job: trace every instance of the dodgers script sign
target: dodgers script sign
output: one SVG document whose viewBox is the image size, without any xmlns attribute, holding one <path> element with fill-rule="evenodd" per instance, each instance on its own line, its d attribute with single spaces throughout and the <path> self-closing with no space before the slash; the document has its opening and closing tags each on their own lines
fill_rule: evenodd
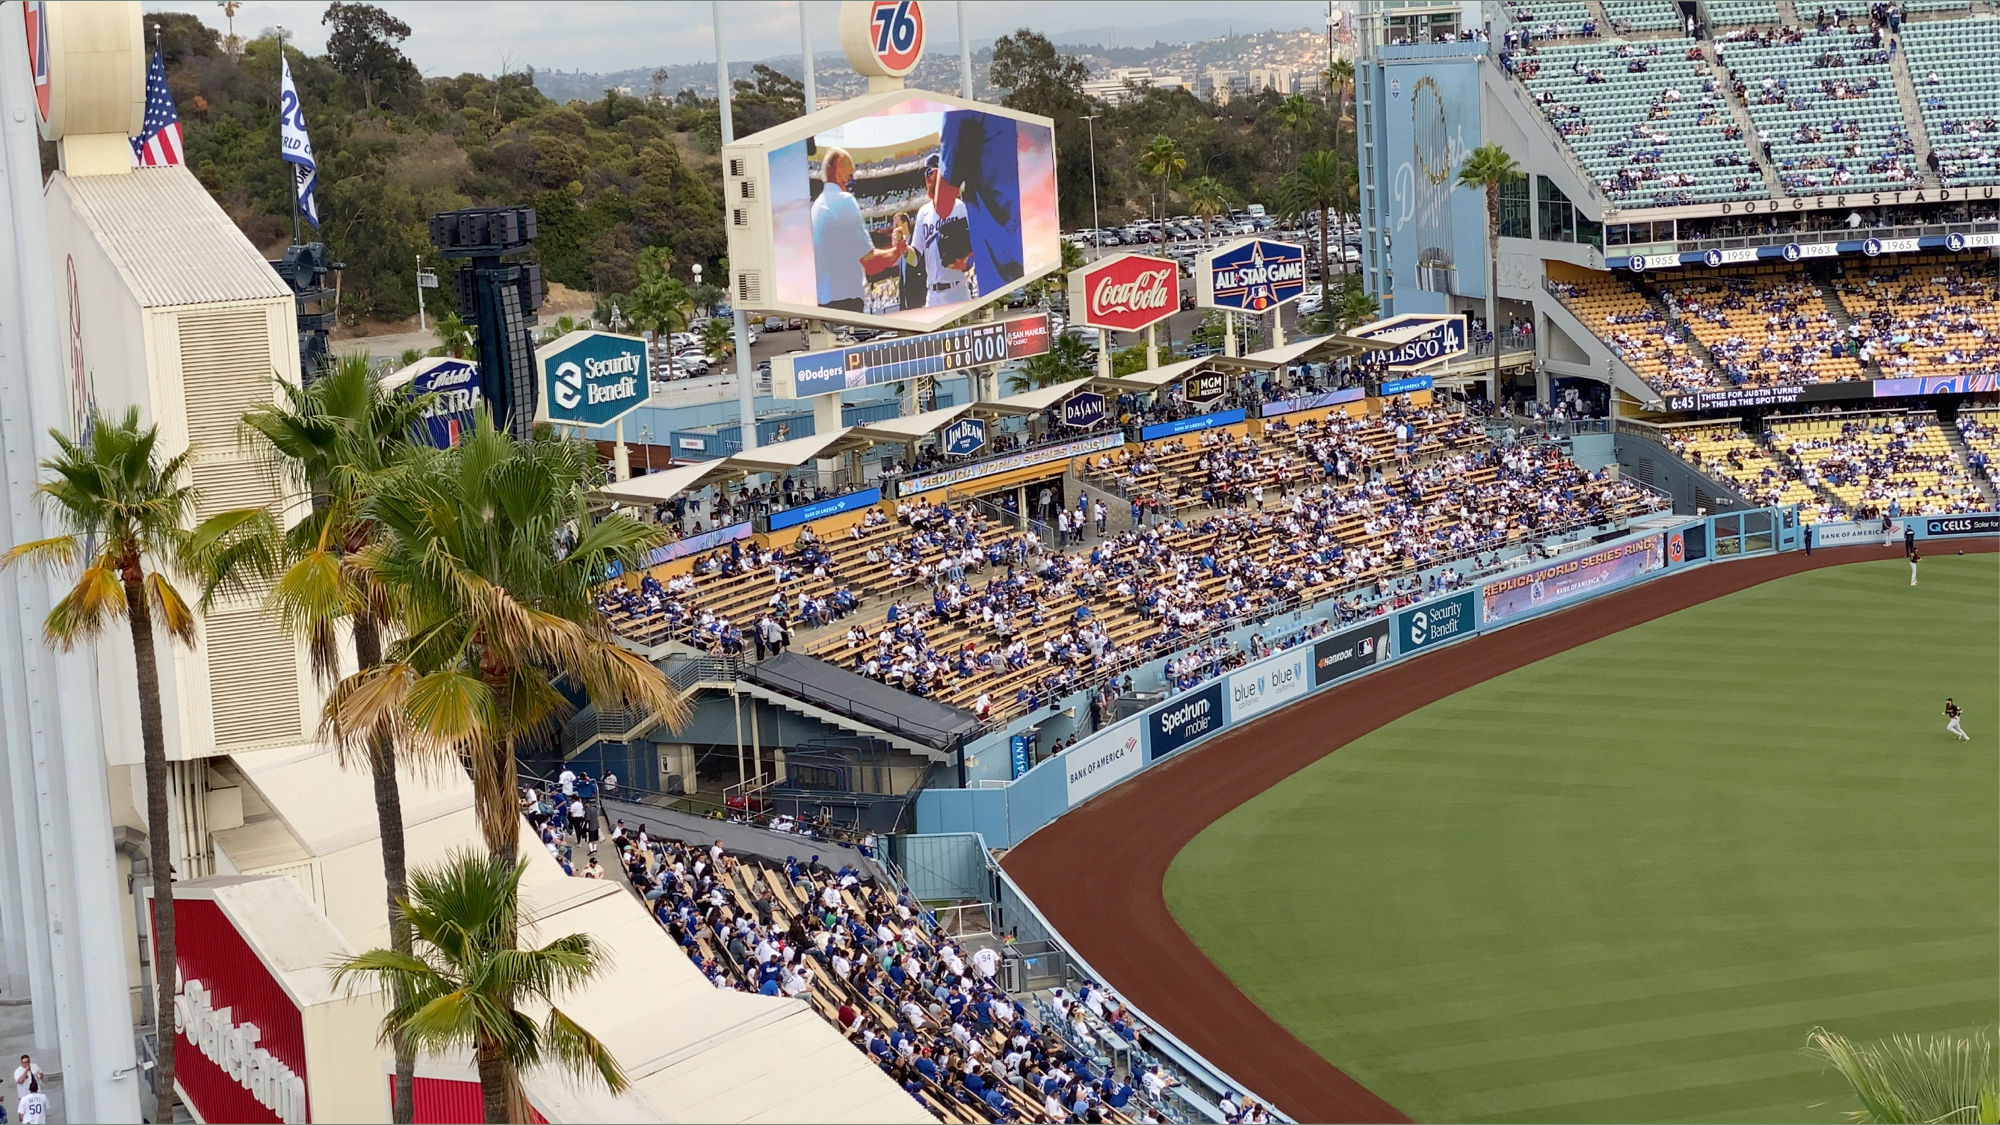
<svg viewBox="0 0 2000 1125">
<path fill-rule="evenodd" d="M 537 364 L 542 376 L 541 421 L 599 427 L 614 422 L 645 403 L 650 398 L 647 347 L 643 339 L 593 331 L 572 332 L 536 350 Z"/>
<path fill-rule="evenodd" d="M 1172 260 L 1137 254 L 1123 254 L 1074 270 L 1069 276 L 1069 307 L 1077 312 L 1076 323 L 1088 327 L 1121 331 L 1137 331 L 1164 320 L 1180 309 L 1179 269 Z"/>
<path fill-rule="evenodd" d="M 1197 304 L 1201 306 L 1261 313 L 1298 298 L 1305 292 L 1305 249 L 1298 245 L 1262 239 L 1244 239 L 1196 258 Z"/>
</svg>

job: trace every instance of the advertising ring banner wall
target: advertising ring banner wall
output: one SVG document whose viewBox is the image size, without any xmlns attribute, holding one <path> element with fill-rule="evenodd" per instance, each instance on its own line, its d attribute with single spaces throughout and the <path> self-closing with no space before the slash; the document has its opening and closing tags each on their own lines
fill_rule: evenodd
<svg viewBox="0 0 2000 1125">
<path fill-rule="evenodd" d="M 1490 625 L 1581 597 L 1603 587 L 1665 567 L 1664 537 L 1657 533 L 1483 585 L 1483 620 Z"/>
</svg>

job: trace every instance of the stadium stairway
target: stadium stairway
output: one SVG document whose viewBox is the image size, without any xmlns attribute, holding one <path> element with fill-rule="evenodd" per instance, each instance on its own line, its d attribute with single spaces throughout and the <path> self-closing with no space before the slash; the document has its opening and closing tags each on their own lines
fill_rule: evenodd
<svg viewBox="0 0 2000 1125">
<path fill-rule="evenodd" d="M 1737 126 L 1741 129 L 1745 148 L 1759 171 L 1772 198 L 1780 198 L 1785 194 L 1775 166 L 1754 141 L 1758 134 L 1757 126 L 1751 117 L 1747 105 L 1735 95 L 1728 84 L 1719 80 L 1730 72 L 1716 51 L 1713 40 L 1705 38 L 1699 41 L 1703 56 L 1718 79 L 1722 103 L 1727 105 Z"/>
<path fill-rule="evenodd" d="M 1696 334 L 1688 330 L 1685 324 L 1673 314 L 1660 294 L 1650 286 L 1639 282 L 1634 282 L 1650 307 L 1666 321 L 1681 330 L 1683 340 L 1690 352 L 1698 358 L 1713 371 L 1720 373 L 1722 366 Z"/>
<path fill-rule="evenodd" d="M 1909 67 L 1907 51 L 1899 49 L 1891 56 L 1889 66 L 1900 103 L 1903 123 L 1908 129 L 1916 149 L 1917 165 L 1925 188 L 1936 189 L 1940 187 L 1938 176 L 1930 167 L 1932 148 L 1921 107 L 1923 103 L 1916 90 Z"/>
<path fill-rule="evenodd" d="M 1941 423 L 1938 428 L 1944 433 L 1946 443 L 1961 466 L 1970 465 L 1972 451 L 1967 444 L 1957 426 Z M 1995 482 L 1989 474 L 1968 471 L 1967 475 L 1978 488 L 1985 499 L 1989 510 L 2000 509 L 2000 490 L 1996 490 Z"/>
<path fill-rule="evenodd" d="M 1781 24 L 1785 26 L 1803 26 L 1804 21 L 1796 5 L 1795 0 L 1775 0 Z"/>
<path fill-rule="evenodd" d="M 1844 335 L 1853 322 L 1853 318 L 1840 298 L 1836 287 L 1823 277 L 1813 274 L 1812 279 L 1819 292 L 1828 312 Z M 1863 361 L 1856 357 L 1869 378 L 1880 378 L 1884 376 L 1878 363 L 1872 360 Z"/>
<path fill-rule="evenodd" d="M 1606 10 L 1601 0 L 1585 0 L 1585 5 L 1588 17 L 1596 22 L 1601 34 L 1610 34 L 1612 29 L 1612 23 Z"/>
</svg>

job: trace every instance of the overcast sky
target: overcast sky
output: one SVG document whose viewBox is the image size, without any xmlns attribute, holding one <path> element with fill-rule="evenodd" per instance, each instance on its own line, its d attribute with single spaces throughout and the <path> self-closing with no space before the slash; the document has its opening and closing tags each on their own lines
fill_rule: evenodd
<svg viewBox="0 0 2000 1125">
<path fill-rule="evenodd" d="M 443 0 L 381 0 L 380 5 L 413 28 L 404 50 L 426 76 L 497 72 L 504 57 L 510 66 L 600 73 L 670 63 L 682 64 L 714 60 L 710 3 L 693 0 L 642 3 L 583 0 L 468 3 Z M 1184 19 L 1234 21 L 1243 31 L 1324 26 L 1323 0 L 1266 0 L 1240 7 L 1203 0 L 966 0 L 964 4 L 934 0 L 924 5 L 931 53 L 957 51 L 958 9 L 964 7 L 975 43 L 1026 27 L 1050 34 L 1119 27 L 1124 42 L 1150 43 L 1146 30 Z M 800 4 L 784 0 L 729 0 L 725 5 L 725 49 L 733 61 L 798 53 Z M 316 54 L 324 48 L 325 29 L 320 21 L 326 5 L 318 0 L 251 0 L 234 16 L 237 33 L 250 38 L 275 25 L 291 29 L 299 46 Z M 836 0 L 809 0 L 815 52 L 838 50 Z M 210 0 L 145 0 L 145 10 L 191 11 L 218 30 L 225 25 L 220 9 Z"/>
</svg>

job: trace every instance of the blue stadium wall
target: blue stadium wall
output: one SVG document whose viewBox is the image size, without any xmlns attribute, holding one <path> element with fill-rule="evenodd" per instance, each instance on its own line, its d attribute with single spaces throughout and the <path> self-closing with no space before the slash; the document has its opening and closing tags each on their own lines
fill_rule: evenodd
<svg viewBox="0 0 2000 1125">
<path fill-rule="evenodd" d="M 1455 186 L 1456 171 L 1482 138 L 1480 60 L 1488 46 L 1481 42 L 1381 48 L 1381 57 L 1356 67 L 1362 153 L 1372 175 L 1363 178 L 1360 202 L 1367 284 L 1389 314 L 1450 312 L 1452 297 L 1486 298 L 1487 218 L 1482 194 Z"/>
</svg>

